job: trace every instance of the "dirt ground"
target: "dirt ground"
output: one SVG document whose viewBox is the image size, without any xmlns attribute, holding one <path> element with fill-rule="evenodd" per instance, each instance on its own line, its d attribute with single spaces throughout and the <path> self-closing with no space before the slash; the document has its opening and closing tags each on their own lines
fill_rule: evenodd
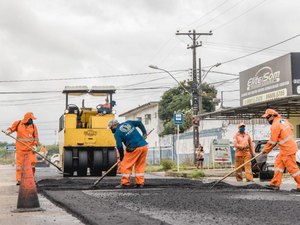
<svg viewBox="0 0 300 225">
<path fill-rule="evenodd" d="M 300 194 L 296 194 L 286 191 L 270 191 L 259 185 L 253 183 L 245 186 L 236 187 L 222 182 L 211 189 L 212 183 L 203 183 L 200 181 L 184 179 L 148 179 L 144 189 L 136 189 L 132 188 L 123 190 L 117 190 L 113 187 L 119 183 L 119 178 L 107 177 L 99 183 L 96 189 L 91 189 L 91 186 L 95 180 L 74 178 L 56 179 L 48 179 L 38 182 L 38 190 L 55 203 L 64 208 L 87 224 L 123 224 L 127 225 L 138 224 L 176 224 L 180 225 L 185 224 L 220 224 L 224 225 L 235 224 L 250 224 L 254 225 L 269 224 L 297 224 L 299 221 L 297 215 L 299 215 Z"/>
</svg>

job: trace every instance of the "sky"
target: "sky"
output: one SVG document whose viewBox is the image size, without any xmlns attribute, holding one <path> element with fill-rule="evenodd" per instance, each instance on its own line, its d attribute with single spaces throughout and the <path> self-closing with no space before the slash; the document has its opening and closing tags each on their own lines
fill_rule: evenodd
<svg viewBox="0 0 300 225">
<path fill-rule="evenodd" d="M 32 111 L 38 119 L 34 122 L 38 125 L 41 144 L 53 144 L 57 142 L 58 121 L 65 108 L 65 96 L 61 93 L 65 86 L 95 86 L 112 85 L 116 87 L 114 98 L 117 104 L 115 108 L 118 115 L 138 106 L 151 101 L 159 101 L 164 91 L 178 84 L 166 73 L 149 68 L 149 65 L 155 65 L 168 71 L 179 81 L 191 79 L 192 51 L 186 47 L 191 41 L 190 37 L 174 35 L 177 31 L 182 32 L 194 31 L 201 33 L 212 31 L 213 35 L 199 37 L 197 41 L 202 42 L 202 46 L 197 48 L 197 62 L 200 57 L 203 69 L 210 70 L 203 81 L 213 85 L 218 89 L 218 99 L 223 90 L 223 106 L 239 106 L 239 80 L 216 83 L 217 82 L 237 78 L 239 72 L 291 52 L 300 52 L 300 37 L 296 37 L 279 45 L 238 60 L 233 60 L 283 41 L 300 34 L 299 24 L 300 18 L 300 1 L 294 0 L 127 0 L 0 0 L 0 127 L 5 130 L 13 121 L 21 119 L 26 112 Z M 88 99 L 92 108 L 100 103 L 98 99 Z M 80 106 L 81 98 L 72 100 Z M 2 135 L 0 141 L 11 141 Z M 221 66 L 210 68 L 217 63 L 222 63 Z"/>
</svg>

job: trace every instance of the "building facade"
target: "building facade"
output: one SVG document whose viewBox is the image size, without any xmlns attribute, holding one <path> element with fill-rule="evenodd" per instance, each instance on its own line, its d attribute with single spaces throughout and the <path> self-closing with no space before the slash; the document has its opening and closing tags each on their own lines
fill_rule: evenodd
<svg viewBox="0 0 300 225">
<path fill-rule="evenodd" d="M 125 120 L 138 120 L 142 121 L 147 131 L 148 132 L 153 129 L 154 129 L 151 133 L 147 138 L 149 149 L 147 160 L 148 163 L 153 164 L 159 164 L 160 162 L 160 142 L 159 133 L 161 133 L 163 129 L 163 126 L 161 121 L 158 116 L 158 102 L 154 101 L 144 104 L 139 106 L 119 115 L 119 117 L 125 117 Z"/>
</svg>

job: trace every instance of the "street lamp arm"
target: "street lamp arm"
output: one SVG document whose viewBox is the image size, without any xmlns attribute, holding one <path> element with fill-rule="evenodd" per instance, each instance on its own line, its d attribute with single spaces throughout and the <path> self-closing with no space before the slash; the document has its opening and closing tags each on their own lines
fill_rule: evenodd
<svg viewBox="0 0 300 225">
<path fill-rule="evenodd" d="M 210 67 L 205 74 L 202 79 L 203 82 L 204 80 L 208 74 L 211 70 L 212 68 L 217 67 L 221 65 L 221 63 L 216 63 L 216 64 Z"/>
<path fill-rule="evenodd" d="M 163 71 L 167 73 L 181 86 L 187 93 L 191 94 L 177 79 L 168 71 L 164 69 L 158 67 L 154 65 L 149 65 L 149 69 L 150 68 Z"/>
</svg>

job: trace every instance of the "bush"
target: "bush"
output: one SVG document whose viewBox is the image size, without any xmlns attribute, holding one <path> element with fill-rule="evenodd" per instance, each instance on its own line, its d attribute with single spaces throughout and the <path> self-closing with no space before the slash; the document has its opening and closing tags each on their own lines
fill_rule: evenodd
<svg viewBox="0 0 300 225">
<path fill-rule="evenodd" d="M 164 171 L 166 171 L 172 169 L 174 166 L 175 168 L 175 163 L 171 160 L 161 160 L 161 166 L 162 166 Z"/>
</svg>

